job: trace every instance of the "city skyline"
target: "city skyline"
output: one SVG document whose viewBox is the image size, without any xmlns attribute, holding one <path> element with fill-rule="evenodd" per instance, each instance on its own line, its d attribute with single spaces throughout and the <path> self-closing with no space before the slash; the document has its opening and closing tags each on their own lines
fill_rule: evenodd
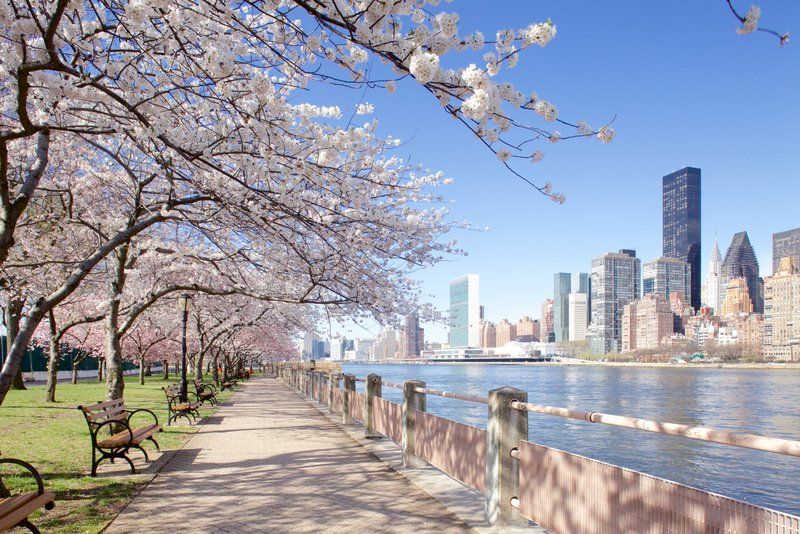
<svg viewBox="0 0 800 534">
<path fill-rule="evenodd" d="M 413 148 L 398 153 L 456 180 L 442 192 L 453 200 L 452 219 L 490 228 L 489 232 L 457 231 L 452 235 L 469 254 L 418 273 L 423 298 L 448 315 L 448 280 L 469 272 L 480 273 L 485 317 L 495 322 L 527 315 L 539 317 L 542 300 L 552 296 L 553 272 L 588 272 L 591 259 L 609 251 L 632 247 L 645 262 L 662 255 L 662 176 L 686 166 L 703 169 L 701 281 L 705 276 L 715 234 L 724 252 L 736 231 L 747 230 L 764 274 L 771 274 L 772 234 L 800 226 L 794 203 L 800 192 L 797 170 L 800 166 L 800 134 L 793 126 L 800 117 L 794 89 L 799 81 L 800 46 L 776 47 L 767 41 L 743 40 L 731 30 L 724 7 L 700 2 L 654 16 L 634 4 L 596 5 L 546 1 L 538 4 L 559 27 L 558 38 L 536 55 L 536 85 L 536 92 L 544 98 L 557 93 L 564 96 L 555 102 L 564 118 L 583 118 L 593 125 L 613 118 L 618 137 L 608 146 L 574 140 L 544 146 L 545 158 L 536 164 L 520 161 L 518 167 L 538 183 L 548 181 L 567 196 L 564 206 L 551 203 L 483 154 L 475 139 L 452 121 L 430 121 L 436 105 L 410 110 L 396 108 L 390 95 L 370 94 L 369 100 L 381 114 L 381 128 L 405 141 L 413 139 Z M 462 25 L 476 27 L 484 20 L 494 27 L 514 26 L 513 7 L 524 8 L 524 2 L 509 2 L 509 10 L 463 14 Z M 606 31 L 593 21 L 603 17 L 619 17 L 635 35 L 619 40 L 607 38 Z M 446 341 L 447 330 L 443 323 L 424 323 L 428 339 Z M 666 25 L 684 28 L 684 38 L 641 38 L 658 32 Z M 374 322 L 365 322 L 366 329 L 351 326 L 351 335 L 375 335 L 381 328 Z M 784 17 L 800 17 L 799 4 L 780 7 Z M 507 73 L 522 80 L 525 63 Z M 627 63 L 612 59 L 624 52 Z"/>
</svg>

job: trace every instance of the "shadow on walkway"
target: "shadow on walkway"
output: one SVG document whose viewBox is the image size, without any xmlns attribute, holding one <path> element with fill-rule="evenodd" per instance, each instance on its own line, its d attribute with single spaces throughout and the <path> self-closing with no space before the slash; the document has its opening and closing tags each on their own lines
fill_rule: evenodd
<svg viewBox="0 0 800 534">
<path fill-rule="evenodd" d="M 388 468 L 276 379 L 251 380 L 216 416 L 218 424 L 204 425 L 182 450 L 177 452 L 152 483 L 140 493 L 106 531 L 113 533 L 152 529 L 156 520 L 159 532 L 199 531 L 204 532 L 463 532 L 470 530 L 445 508 L 412 485 L 409 481 Z"/>
</svg>

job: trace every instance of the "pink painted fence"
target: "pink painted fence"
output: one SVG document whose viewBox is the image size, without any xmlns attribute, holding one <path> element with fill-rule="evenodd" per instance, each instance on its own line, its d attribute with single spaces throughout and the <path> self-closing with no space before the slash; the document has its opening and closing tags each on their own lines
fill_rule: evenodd
<svg viewBox="0 0 800 534">
<path fill-rule="evenodd" d="M 486 431 L 481 429 L 419 411 L 415 415 L 415 454 L 439 469 L 468 486 L 482 492 L 485 487 L 486 441 Z"/>
<path fill-rule="evenodd" d="M 350 407 L 350 414 L 352 418 L 356 421 L 363 423 L 364 419 L 364 413 L 365 395 L 354 392 L 348 391 Z"/>
<path fill-rule="evenodd" d="M 374 430 L 390 439 L 396 443 L 401 443 L 402 437 L 402 425 L 401 423 L 402 409 L 401 405 L 391 402 L 379 397 L 373 397 L 373 406 Z"/>
<path fill-rule="evenodd" d="M 520 472 L 520 510 L 523 515 L 555 533 L 584 534 L 607 533 L 771 533 L 800 534 L 800 518 L 766 509 L 648 475 L 577 455 L 524 441 L 519 450 Z"/>
<path fill-rule="evenodd" d="M 339 388 L 333 388 L 333 404 L 332 409 L 336 412 L 342 412 L 343 408 L 342 403 L 343 405 L 342 398 L 343 400 L 342 394 L 342 390 Z"/>
</svg>

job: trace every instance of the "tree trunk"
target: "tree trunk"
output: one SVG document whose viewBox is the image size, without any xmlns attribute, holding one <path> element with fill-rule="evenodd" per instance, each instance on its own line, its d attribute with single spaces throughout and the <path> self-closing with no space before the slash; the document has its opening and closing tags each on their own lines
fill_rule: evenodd
<svg viewBox="0 0 800 534">
<path fill-rule="evenodd" d="M 8 301 L 6 308 L 6 326 L 7 330 L 6 339 L 6 354 L 9 355 L 8 360 L 11 360 L 10 355 L 12 351 L 12 347 L 19 331 L 20 316 L 23 305 L 23 301 L 16 299 L 12 299 Z M 18 390 L 25 390 L 21 364 L 22 356 L 20 356 L 18 365 L 12 382 L 11 389 Z"/>
<path fill-rule="evenodd" d="M 169 378 L 169 365 L 167 360 L 163 360 L 162 362 L 162 366 L 163 380 L 168 380 Z"/>
<path fill-rule="evenodd" d="M 215 353 L 213 358 L 212 377 L 215 384 L 215 385 L 219 385 L 219 380 L 218 357 L 218 353 Z"/>
<path fill-rule="evenodd" d="M 140 385 L 144 385 L 145 383 L 145 364 L 143 360 L 144 359 L 140 359 L 139 374 L 139 381 Z"/>
<path fill-rule="evenodd" d="M 123 398 L 124 389 L 123 370 L 123 363 L 119 327 L 119 320 L 120 300 L 125 282 L 125 267 L 128 257 L 129 244 L 120 245 L 114 253 L 115 265 L 115 275 L 111 285 L 109 310 L 106 319 L 106 399 L 110 400 Z"/>
<path fill-rule="evenodd" d="M 77 384 L 78 378 L 78 370 L 74 362 L 73 361 L 72 374 L 71 382 L 73 385 Z"/>
<path fill-rule="evenodd" d="M 46 402 L 55 402 L 55 394 L 58 377 L 58 369 L 60 357 L 59 342 L 53 309 L 51 308 L 48 313 L 49 323 L 49 349 L 48 368 L 46 390 Z"/>
<path fill-rule="evenodd" d="M 102 382 L 104 373 L 103 374 L 104 365 L 105 363 L 103 358 L 98 358 L 98 373 L 97 380 L 98 382 Z"/>
<path fill-rule="evenodd" d="M 195 365 L 195 378 L 198 380 L 202 380 L 203 376 L 203 363 L 204 355 L 202 349 L 197 355 Z"/>
<path fill-rule="evenodd" d="M 149 363 L 148 363 L 145 368 L 145 376 L 152 376 L 151 364 Z"/>
</svg>

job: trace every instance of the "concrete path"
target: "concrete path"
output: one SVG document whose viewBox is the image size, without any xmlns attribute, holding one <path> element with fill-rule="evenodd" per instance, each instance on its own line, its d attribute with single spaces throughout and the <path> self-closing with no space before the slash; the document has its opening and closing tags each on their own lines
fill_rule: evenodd
<svg viewBox="0 0 800 534">
<path fill-rule="evenodd" d="M 211 417 L 155 478 L 104 531 L 110 533 L 147 532 L 349 532 L 467 532 L 469 527 L 403 477 L 392 471 L 286 386 L 274 379 L 255 379 L 250 381 Z"/>
</svg>

